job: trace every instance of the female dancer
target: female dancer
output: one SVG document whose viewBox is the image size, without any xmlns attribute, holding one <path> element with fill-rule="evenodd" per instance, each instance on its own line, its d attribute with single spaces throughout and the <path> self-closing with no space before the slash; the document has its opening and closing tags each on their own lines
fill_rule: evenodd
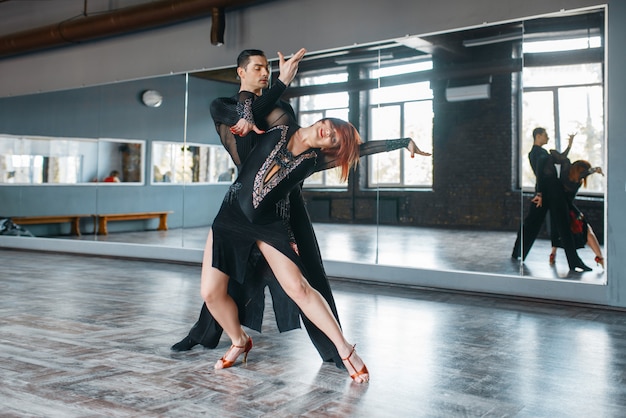
<svg viewBox="0 0 626 418">
<path fill-rule="evenodd" d="M 570 214 L 572 231 L 576 248 L 583 248 L 587 243 L 595 255 L 595 262 L 604 268 L 604 260 L 599 242 L 592 228 L 588 223 L 585 216 L 573 202 L 581 186 L 585 187 L 587 178 L 590 175 L 596 173 L 603 175 L 601 167 L 592 167 L 588 161 L 584 160 L 577 160 L 572 164 L 566 155 L 550 150 L 557 163 L 561 164 L 560 180 L 563 186 Z M 558 234 L 551 233 L 552 249 L 549 260 L 552 266 L 555 262 L 557 247 L 561 247 L 561 243 Z"/>
<path fill-rule="evenodd" d="M 211 113 L 221 140 L 239 169 L 260 137 L 255 134 L 262 132 L 250 121 L 261 121 L 260 127 L 266 130 L 279 124 L 284 124 L 295 119 L 295 113 L 289 104 L 278 100 L 297 71 L 297 64 L 304 54 L 303 48 L 286 61 L 279 52 L 280 76 L 270 90 L 261 93 L 269 75 L 267 60 L 261 50 L 243 50 L 237 60 L 237 71 L 241 82 L 240 91 L 235 97 L 215 99 L 211 107 Z M 278 329 L 282 332 L 300 327 L 300 317 L 314 345 L 324 361 L 332 361 L 339 367 L 344 368 L 342 359 L 332 341 L 309 320 L 283 291 L 256 247 L 247 264 L 245 286 L 235 281 L 229 281 L 228 292 L 238 307 L 241 324 L 260 332 L 265 304 L 264 289 L 267 285 L 271 293 Z M 303 267 L 303 273 L 310 285 L 324 297 L 335 317 L 339 321 L 332 292 L 323 266 L 317 241 L 299 187 L 295 187 L 289 194 L 289 228 L 293 233 Z M 176 351 L 188 350 L 198 343 L 209 348 L 216 348 L 223 330 L 209 312 L 203 301 L 200 317 L 186 337 L 171 348 Z M 369 141 L 359 146 L 360 156 L 389 151 L 405 146 L 410 150 L 418 150 L 413 141 L 399 140 L 382 141 Z M 211 250 L 212 242 L 209 238 L 204 252 Z M 249 119 L 240 119 L 244 110 Z M 420 151 L 420 155 L 431 155 Z"/>
<path fill-rule="evenodd" d="M 582 213 L 573 203 L 579 189 L 583 183 L 586 187 L 586 176 L 597 172 L 603 175 L 602 171 L 600 167 L 592 168 L 589 162 L 582 160 L 576 161 L 574 166 L 568 158 L 576 132 L 568 135 L 568 145 L 565 150 L 561 153 L 554 149 L 550 149 L 549 161 L 546 163 L 553 167 L 555 163 L 561 166 L 559 178 L 562 188 L 561 192 L 567 206 L 562 215 L 567 217 L 575 248 L 583 248 L 587 241 L 596 255 L 595 261 L 604 268 L 604 261 L 598 240 L 592 229 L 587 223 Z M 551 234 L 552 250 L 549 259 L 550 266 L 555 264 L 556 254 L 556 247 L 563 247 L 563 242 L 555 228 L 551 228 Z M 550 212 L 551 225 L 555 225 L 557 221 L 555 217 L 560 215 Z M 586 271 L 592 270 L 588 267 Z"/>
<path fill-rule="evenodd" d="M 294 123 L 276 126 L 261 136 L 242 165 L 239 175 L 227 194 L 210 232 L 203 262 L 201 293 L 210 312 L 230 337 L 233 345 L 215 365 L 218 369 L 232 366 L 240 354 L 244 353 L 244 362 L 252 346 L 252 341 L 240 325 L 237 306 L 228 293 L 229 278 L 243 284 L 246 275 L 245 268 L 254 247 L 258 247 L 284 290 L 300 309 L 334 344 L 353 380 L 360 383 L 369 381 L 369 374 L 365 365 L 345 338 L 327 303 L 305 278 L 297 247 L 289 227 L 289 192 L 314 172 L 337 166 L 341 167 L 342 179 L 346 179 L 350 168 L 358 161 L 360 137 L 353 125 L 338 119 L 324 119 L 306 128 L 300 128 Z M 409 138 L 402 140 L 412 153 L 422 153 Z"/>
<path fill-rule="evenodd" d="M 239 169 L 257 140 L 256 134 L 263 132 L 254 125 L 241 120 L 238 111 L 246 102 L 251 103 L 250 110 L 253 120 L 260 122 L 260 127 L 266 130 L 281 123 L 287 123 L 291 118 L 295 120 L 295 113 L 289 104 L 279 99 L 297 72 L 299 62 L 307 50 L 301 49 L 288 60 L 279 52 L 279 75 L 273 86 L 266 91 L 270 73 L 267 59 L 263 51 L 255 49 L 245 49 L 237 57 L 237 74 L 241 83 L 239 93 L 232 97 L 215 99 L 212 103 L 211 112 L 217 131 L 226 150 Z M 276 313 L 275 317 L 279 331 L 284 332 L 300 327 L 300 318 L 323 361 L 336 363 L 337 367 L 344 368 L 343 363 L 332 342 L 303 315 L 278 284 L 273 274 L 260 254 L 255 254 L 251 259 L 246 286 L 240 286 L 234 281 L 229 284 L 229 293 L 237 303 L 242 324 L 260 332 L 265 304 L 265 286 L 269 288 Z M 302 255 L 301 259 L 311 285 L 325 298 L 339 323 L 339 319 L 329 282 L 326 276 L 314 231 L 299 186 L 290 192 L 290 226 Z M 175 351 L 185 351 L 200 343 L 207 348 L 216 348 L 222 334 L 222 328 L 214 321 L 203 300 L 199 318 L 185 338 L 171 347 Z"/>
</svg>

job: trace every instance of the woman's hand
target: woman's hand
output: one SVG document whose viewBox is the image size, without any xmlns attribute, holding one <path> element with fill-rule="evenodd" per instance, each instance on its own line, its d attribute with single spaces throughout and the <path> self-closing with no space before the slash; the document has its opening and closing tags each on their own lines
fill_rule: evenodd
<svg viewBox="0 0 626 418">
<path fill-rule="evenodd" d="M 254 124 L 250 122 L 243 118 L 241 118 L 237 123 L 230 128 L 231 133 L 243 137 L 252 131 L 258 134 L 262 134 L 266 131 L 261 130 Z"/>
<path fill-rule="evenodd" d="M 408 145 L 407 146 L 408 151 L 411 153 L 411 158 L 414 158 L 415 154 L 416 154 L 424 156 L 431 156 L 432 154 L 427 152 L 421 151 L 419 148 L 412 139 L 411 139 Z"/>
</svg>

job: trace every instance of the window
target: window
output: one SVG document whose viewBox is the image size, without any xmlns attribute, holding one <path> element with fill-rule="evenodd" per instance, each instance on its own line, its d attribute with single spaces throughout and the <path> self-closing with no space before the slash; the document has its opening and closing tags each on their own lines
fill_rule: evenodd
<svg viewBox="0 0 626 418">
<path fill-rule="evenodd" d="M 565 65 L 552 65 L 524 67 L 523 76 L 523 107 L 522 138 L 520 142 L 520 177 L 521 187 L 525 190 L 534 190 L 535 177 L 527 157 L 532 145 L 532 131 L 537 125 L 547 129 L 550 141 L 546 148 L 562 151 L 566 148 L 569 134 L 577 133 L 569 156 L 571 161 L 582 159 L 587 160 L 594 166 L 605 167 L 604 154 L 604 100 L 603 67 L 602 62 L 592 62 L 581 59 L 580 63 L 569 63 Z M 576 51 L 602 47 L 600 35 L 565 39 L 524 42 L 524 52 L 544 55 L 558 51 Z M 604 180 L 602 176 L 589 176 L 586 188 L 581 188 L 579 194 L 598 195 L 604 193 Z"/>
<path fill-rule="evenodd" d="M 411 137 L 423 151 L 432 151 L 433 113 L 433 95 L 428 81 L 378 88 L 369 91 L 369 140 L 376 140 Z M 368 187 L 432 187 L 432 177 L 433 167 L 431 158 L 412 159 L 406 150 L 402 149 L 374 155 L 368 157 Z M 432 61 L 423 61 L 415 63 L 392 66 L 371 70 L 370 77 L 374 78 L 426 70 L 432 68 Z"/>
<path fill-rule="evenodd" d="M 323 118 L 331 117 L 348 120 L 349 108 L 349 97 L 348 92 L 337 92 L 302 96 L 297 98 L 297 107 L 299 110 L 299 124 L 302 126 L 308 126 Z M 304 183 L 304 187 L 320 187 L 347 188 L 347 184 L 340 181 L 340 168 L 330 169 L 315 173 L 306 179 Z M 299 78 L 299 86 L 317 85 L 347 81 L 348 77 L 346 72 L 306 76 Z"/>
<path fill-rule="evenodd" d="M 158 142 L 154 141 L 152 145 L 152 184 L 206 183 L 233 182 L 236 172 L 235 167 L 226 150 L 221 146 L 213 145 L 191 144 Z"/>
<path fill-rule="evenodd" d="M 367 103 L 369 126 L 362 140 L 393 139 L 403 137 L 412 137 L 422 150 L 428 151 L 432 150 L 432 132 L 433 122 L 432 93 L 429 82 L 425 81 L 366 90 L 364 97 Z M 432 187 L 432 159 L 411 159 L 407 150 L 397 150 L 368 157 L 368 187 Z M 350 111 L 350 96 L 347 91 L 301 96 L 297 98 L 294 107 L 298 109 L 299 121 L 302 126 L 307 126 L 324 117 L 335 117 L 348 120 Z M 411 73 L 432 69 L 432 61 L 422 60 L 417 62 L 405 63 L 373 68 L 364 72 L 369 78 L 375 80 L 384 77 Z M 299 86 L 315 86 L 349 81 L 348 74 L 345 70 L 340 72 L 303 75 L 299 80 Z M 322 187 L 347 188 L 339 179 L 339 169 L 317 172 L 305 181 L 305 187 Z M 361 127 L 362 134 L 366 131 Z"/>
</svg>

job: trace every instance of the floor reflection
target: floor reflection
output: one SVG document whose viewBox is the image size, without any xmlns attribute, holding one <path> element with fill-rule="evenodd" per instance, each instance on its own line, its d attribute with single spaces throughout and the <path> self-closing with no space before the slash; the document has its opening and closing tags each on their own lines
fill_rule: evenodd
<svg viewBox="0 0 626 418">
<path fill-rule="evenodd" d="M 215 351 L 198 347 L 183 353 L 171 352 L 169 346 L 185 335 L 196 320 L 201 302 L 199 288 L 200 266 L 92 256 L 4 249 L 0 277 L 0 416 L 5 417 L 360 417 L 374 418 L 405 417 L 623 417 L 626 409 L 626 337 L 623 311 L 538 301 L 335 280 L 331 282 L 343 330 L 367 363 L 372 379 L 368 385 L 351 384 L 346 372 L 322 361 L 303 329 L 279 334 L 268 294 L 262 333 L 249 331 L 255 342 L 246 364 L 239 362 L 231 369 L 215 371 L 213 365 L 231 345 L 225 335 Z"/>
<path fill-rule="evenodd" d="M 523 266 L 510 257 L 516 234 L 509 232 L 489 232 L 394 226 L 352 225 L 317 223 L 314 226 L 323 258 L 327 260 L 378 264 L 439 270 L 455 270 L 496 274 L 530 276 L 539 278 L 572 280 L 603 285 L 606 279 L 605 271 L 594 262 L 594 253 L 588 247 L 578 250 L 582 260 L 594 270 L 586 273 L 570 273 L 563 250 L 559 249 L 555 266 L 550 266 L 548 261 L 551 248 L 549 240 L 537 239 Z M 147 231 L 123 233 L 111 233 L 105 236 L 82 235 L 80 239 L 157 245 L 203 249 L 209 228 L 198 228 L 173 229 L 166 231 Z"/>
</svg>

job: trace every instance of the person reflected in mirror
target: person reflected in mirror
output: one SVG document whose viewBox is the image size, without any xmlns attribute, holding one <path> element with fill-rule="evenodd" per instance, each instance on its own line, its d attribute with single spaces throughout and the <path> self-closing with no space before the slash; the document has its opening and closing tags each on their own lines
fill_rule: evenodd
<svg viewBox="0 0 626 418">
<path fill-rule="evenodd" d="M 585 160 L 578 160 L 571 163 L 570 159 L 565 155 L 555 150 L 550 151 L 557 164 L 560 164 L 560 179 L 565 191 L 570 218 L 570 228 L 574 237 L 574 242 L 577 249 L 584 248 L 586 244 L 593 252 L 595 256 L 594 260 L 596 264 L 604 268 L 604 259 L 599 241 L 591 226 L 588 222 L 586 217 L 579 208 L 575 205 L 574 201 L 578 192 L 581 187 L 586 187 L 588 176 L 596 173 L 601 175 L 605 175 L 600 167 L 592 167 L 591 163 Z M 554 265 L 556 260 L 557 247 L 562 247 L 561 239 L 554 229 L 551 232 L 552 250 L 549 259 L 550 265 Z"/>
<path fill-rule="evenodd" d="M 103 182 L 111 182 L 116 183 L 121 182 L 120 178 L 119 177 L 119 171 L 115 170 L 112 170 L 109 175 L 103 179 Z"/>
<path fill-rule="evenodd" d="M 566 254 L 570 271 L 574 272 L 591 271 L 589 267 L 584 264 L 578 255 L 574 243 L 573 236 L 569 227 L 569 212 L 563 186 L 557 174 L 554 157 L 542 147 L 549 142 L 549 137 L 545 128 L 539 126 L 533 130 L 533 146 L 528 156 L 531 166 L 536 177 L 535 195 L 532 200 L 528 213 L 524 219 L 517 235 L 512 254 L 512 258 L 525 260 L 540 231 L 549 210 L 551 214 L 551 230 L 555 230 L 559 237 Z M 568 146 L 562 154 L 566 156 L 569 152 L 575 135 L 570 135 L 568 139 Z"/>
<path fill-rule="evenodd" d="M 221 182 L 231 182 L 234 180 L 235 176 L 235 169 L 236 168 L 232 167 L 227 170 L 221 173 L 218 177 L 218 181 Z"/>
</svg>

